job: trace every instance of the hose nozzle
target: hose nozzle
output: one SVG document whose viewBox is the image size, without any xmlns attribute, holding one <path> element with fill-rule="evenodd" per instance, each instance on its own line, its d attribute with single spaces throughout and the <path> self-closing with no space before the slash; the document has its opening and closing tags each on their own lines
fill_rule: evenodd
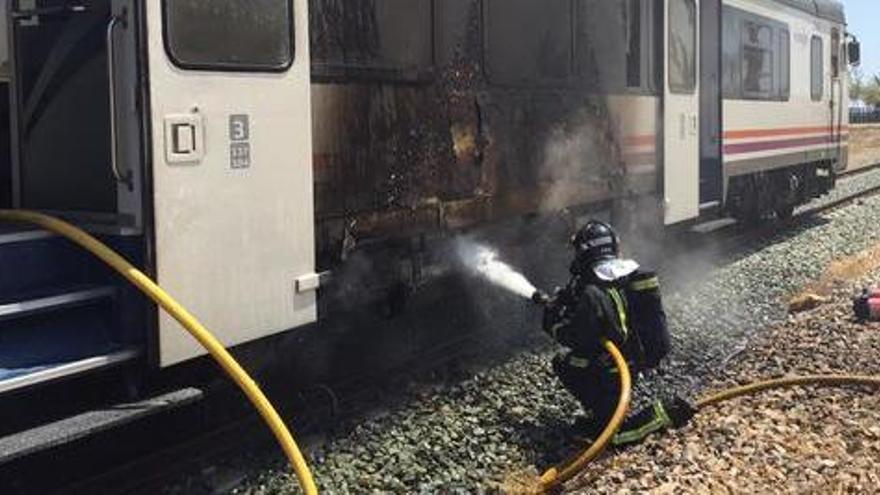
<svg viewBox="0 0 880 495">
<path fill-rule="evenodd" d="M 545 306 L 551 303 L 553 299 L 549 295 L 542 291 L 536 290 L 532 296 L 532 300 L 535 304 Z"/>
</svg>

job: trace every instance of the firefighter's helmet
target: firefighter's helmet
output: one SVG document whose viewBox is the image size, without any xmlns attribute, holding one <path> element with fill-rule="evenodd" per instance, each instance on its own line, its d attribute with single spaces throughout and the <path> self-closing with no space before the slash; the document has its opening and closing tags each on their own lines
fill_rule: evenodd
<svg viewBox="0 0 880 495">
<path fill-rule="evenodd" d="M 572 242 L 575 253 L 575 262 L 584 267 L 590 266 L 600 261 L 616 258 L 619 253 L 619 241 L 617 235 L 612 227 L 602 221 L 590 220 L 572 237 Z"/>
</svg>

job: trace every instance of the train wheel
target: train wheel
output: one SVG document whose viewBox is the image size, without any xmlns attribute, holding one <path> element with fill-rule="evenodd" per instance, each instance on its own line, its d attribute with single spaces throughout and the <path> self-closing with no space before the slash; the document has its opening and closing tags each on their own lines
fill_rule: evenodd
<svg viewBox="0 0 880 495">
<path fill-rule="evenodd" d="M 786 222 L 792 219 L 795 206 L 791 204 L 787 204 L 785 205 L 778 205 L 775 209 L 776 218 L 780 221 Z"/>
</svg>

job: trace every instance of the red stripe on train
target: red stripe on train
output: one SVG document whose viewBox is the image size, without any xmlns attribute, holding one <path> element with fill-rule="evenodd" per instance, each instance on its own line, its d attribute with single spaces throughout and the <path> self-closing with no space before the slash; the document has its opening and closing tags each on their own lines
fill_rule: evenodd
<svg viewBox="0 0 880 495">
<path fill-rule="evenodd" d="M 837 144 L 838 141 L 831 135 L 785 140 L 765 141 L 730 144 L 723 145 L 724 154 L 730 155 L 782 149 L 802 147 L 825 144 Z M 843 135 L 840 142 L 844 142 L 848 140 L 848 136 Z"/>
</svg>

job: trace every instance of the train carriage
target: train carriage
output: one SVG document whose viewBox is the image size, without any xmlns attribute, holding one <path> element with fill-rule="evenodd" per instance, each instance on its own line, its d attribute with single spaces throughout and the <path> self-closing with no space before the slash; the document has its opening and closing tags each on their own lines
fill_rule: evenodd
<svg viewBox="0 0 880 495">
<path fill-rule="evenodd" d="M 858 45 L 847 32 L 842 5 L 833 0 L 218 0 L 203 2 L 178 0 L 14 0 L 2 3 L 0 97 L 0 208 L 39 210 L 58 215 L 103 238 L 171 292 L 252 365 L 299 377 L 295 386 L 333 382 L 367 369 L 388 368 L 452 337 L 450 329 L 427 324 L 425 339 L 411 336 L 414 319 L 448 298 L 417 300 L 450 288 L 449 239 L 474 231 L 510 243 L 509 222 L 526 219 L 532 230 L 513 229 L 523 252 L 545 256 L 564 247 L 551 236 L 568 231 L 547 218 L 608 213 L 638 236 L 660 227 L 676 229 L 729 215 L 745 220 L 790 216 L 794 207 L 828 191 L 847 164 L 847 68 L 857 61 Z M 167 387 L 210 383 L 202 351 L 178 326 L 102 266 L 60 239 L 25 227 L 2 224 L 0 228 L 0 400 L 1 433 L 8 435 L 131 393 L 142 397 Z M 352 319 L 351 314 L 382 314 L 377 320 Z M 376 323 L 367 333 L 350 322 Z"/>
</svg>

